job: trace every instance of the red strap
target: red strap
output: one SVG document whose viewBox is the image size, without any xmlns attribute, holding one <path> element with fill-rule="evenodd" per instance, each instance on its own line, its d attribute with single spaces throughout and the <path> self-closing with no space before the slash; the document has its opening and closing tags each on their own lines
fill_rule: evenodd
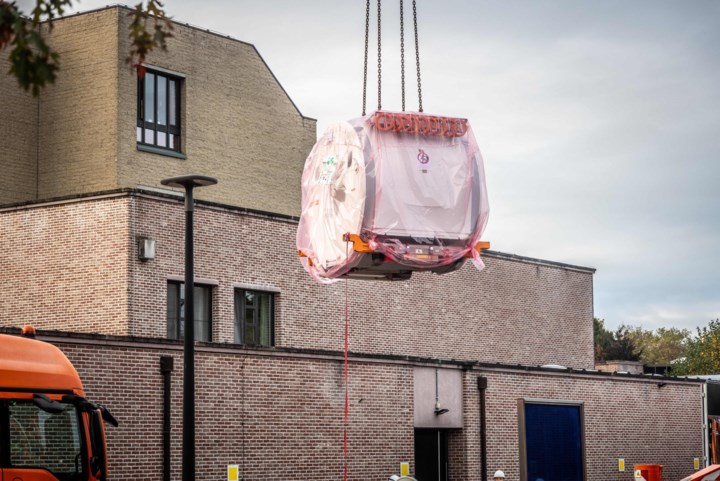
<svg viewBox="0 0 720 481">
<path fill-rule="evenodd" d="M 346 277 L 345 282 L 345 334 L 344 357 L 344 371 L 345 393 L 344 426 L 344 441 L 343 445 L 344 457 L 344 473 L 343 480 L 347 481 L 348 475 L 348 432 L 349 410 L 349 368 L 348 361 L 349 339 L 349 313 L 348 290 L 348 280 Z M 349 242 L 346 242 L 346 261 L 349 257 Z"/>
</svg>

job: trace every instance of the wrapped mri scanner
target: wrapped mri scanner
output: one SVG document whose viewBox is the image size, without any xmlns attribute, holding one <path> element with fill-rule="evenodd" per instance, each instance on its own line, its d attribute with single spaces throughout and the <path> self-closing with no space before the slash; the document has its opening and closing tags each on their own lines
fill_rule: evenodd
<svg viewBox="0 0 720 481">
<path fill-rule="evenodd" d="M 304 267 L 315 280 L 326 283 L 342 277 L 399 280 L 408 279 L 413 271 L 432 271 L 440 274 L 457 270 L 468 257 L 481 269 L 479 250 L 488 246 L 479 242 L 489 214 L 482 157 L 467 120 L 414 113 L 397 113 L 378 111 L 366 116 L 332 125 L 317 142 L 306 161 L 302 179 L 302 211 L 297 233 L 297 246 Z"/>
</svg>

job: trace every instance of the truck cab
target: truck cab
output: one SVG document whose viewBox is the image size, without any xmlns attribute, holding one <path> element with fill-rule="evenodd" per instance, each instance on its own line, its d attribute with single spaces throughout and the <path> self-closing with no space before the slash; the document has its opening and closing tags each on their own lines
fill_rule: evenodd
<svg viewBox="0 0 720 481">
<path fill-rule="evenodd" d="M 87 400 L 77 371 L 64 354 L 56 346 L 30 338 L 0 334 L 0 481 L 105 481 L 107 477 L 107 456 L 104 423 L 118 424 L 108 410 Z"/>
</svg>

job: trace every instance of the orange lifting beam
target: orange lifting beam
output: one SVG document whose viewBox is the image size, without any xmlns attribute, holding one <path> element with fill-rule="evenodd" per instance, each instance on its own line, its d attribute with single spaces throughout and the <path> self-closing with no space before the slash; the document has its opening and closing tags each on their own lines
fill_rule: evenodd
<svg viewBox="0 0 720 481">
<path fill-rule="evenodd" d="M 357 252 L 366 253 L 371 253 L 375 252 L 373 248 L 358 235 L 356 234 L 344 234 L 343 240 L 348 241 L 353 243 L 353 250 Z M 480 241 L 475 244 L 474 248 L 479 254 L 482 250 L 486 250 L 490 249 L 490 241 Z M 464 257 L 468 258 L 472 257 L 472 253 L 468 252 Z"/>
<path fill-rule="evenodd" d="M 353 249 L 355 252 L 366 253 L 371 253 L 375 252 L 374 249 L 357 234 L 344 234 L 343 239 L 344 241 L 353 243 Z M 481 254 L 481 251 L 490 249 L 490 241 L 479 241 L 474 245 L 474 250 Z M 298 251 L 298 257 L 307 257 L 303 251 Z M 468 252 L 464 257 L 468 258 L 472 257 L 472 253 Z M 312 259 L 308 258 L 308 262 L 312 265 Z"/>
</svg>

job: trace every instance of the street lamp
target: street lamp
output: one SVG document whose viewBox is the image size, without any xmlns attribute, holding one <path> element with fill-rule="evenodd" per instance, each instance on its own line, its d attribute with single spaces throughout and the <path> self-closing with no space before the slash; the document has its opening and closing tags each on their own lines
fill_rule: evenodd
<svg viewBox="0 0 720 481">
<path fill-rule="evenodd" d="M 186 175 L 160 180 L 163 185 L 185 189 L 185 211 L 186 215 L 185 232 L 185 299 L 184 310 L 185 314 L 184 337 L 183 409 L 182 477 L 182 481 L 195 481 L 195 407 L 194 338 L 194 305 L 193 242 L 193 215 L 194 207 L 193 188 L 217 184 L 217 179 L 208 176 L 198 175 Z"/>
</svg>

